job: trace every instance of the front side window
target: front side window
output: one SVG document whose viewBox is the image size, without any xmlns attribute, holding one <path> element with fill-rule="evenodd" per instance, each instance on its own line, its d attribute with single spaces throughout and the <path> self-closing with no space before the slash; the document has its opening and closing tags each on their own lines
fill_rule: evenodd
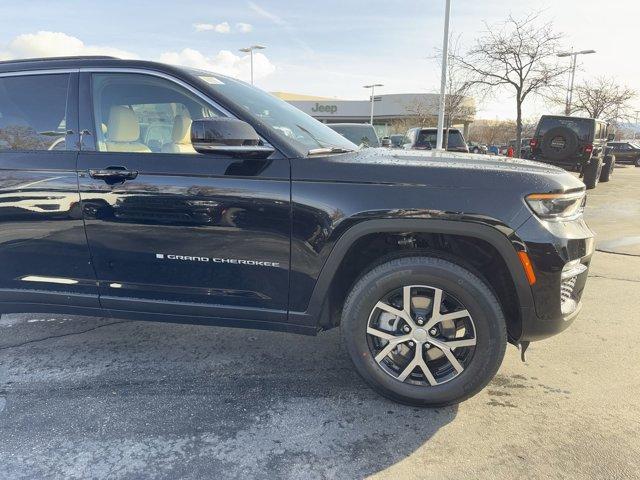
<svg viewBox="0 0 640 480">
<path fill-rule="evenodd" d="M 0 77 L 0 150 L 64 150 L 73 149 L 72 143 L 66 144 L 66 109 L 69 74 L 43 74 L 19 76 Z"/>
<path fill-rule="evenodd" d="M 123 73 L 101 73 L 92 75 L 93 103 L 98 150 L 108 152 L 165 153 L 179 153 L 192 154 L 196 153 L 191 143 L 190 131 L 192 120 L 221 116 L 223 114 L 183 87 L 171 81 L 150 75 Z"/>
</svg>

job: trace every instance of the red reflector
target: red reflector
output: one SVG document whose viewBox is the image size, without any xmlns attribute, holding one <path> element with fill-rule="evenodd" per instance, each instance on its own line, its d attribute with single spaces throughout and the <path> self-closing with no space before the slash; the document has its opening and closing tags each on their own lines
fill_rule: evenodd
<svg viewBox="0 0 640 480">
<path fill-rule="evenodd" d="M 531 138 L 529 142 L 531 148 L 536 148 L 538 143 L 538 140 L 535 138 Z"/>
<path fill-rule="evenodd" d="M 584 148 L 584 152 L 588 154 L 591 154 L 593 151 L 593 145 L 591 144 L 587 144 Z"/>
<path fill-rule="evenodd" d="M 530 285 L 534 285 L 536 282 L 536 278 L 531 261 L 527 253 L 523 251 L 518 252 L 518 256 L 520 260 L 526 275 L 528 281 Z"/>
</svg>

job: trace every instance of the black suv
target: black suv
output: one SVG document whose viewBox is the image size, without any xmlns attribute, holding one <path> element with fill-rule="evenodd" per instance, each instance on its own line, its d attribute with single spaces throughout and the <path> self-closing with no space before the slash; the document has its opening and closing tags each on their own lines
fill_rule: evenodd
<svg viewBox="0 0 640 480">
<path fill-rule="evenodd" d="M 289 104 L 237 80 L 209 72 L 142 61 L 90 57 L 4 62 L 0 66 L 0 312 L 50 312 L 278 330 L 313 335 L 340 325 L 347 351 L 360 375 L 380 393 L 398 401 L 416 405 L 446 405 L 466 399 L 487 385 L 500 366 L 507 342 L 524 346 L 564 330 L 578 314 L 594 244 L 593 234 L 582 219 L 585 185 L 566 171 L 537 163 L 434 151 L 359 149 L 339 134 Z"/>
<path fill-rule="evenodd" d="M 599 181 L 605 182 L 609 180 L 615 166 L 615 156 L 609 154 L 606 143 L 613 140 L 614 134 L 608 131 L 609 126 L 606 122 L 591 118 L 564 116 L 543 115 L 538 123 L 534 136 L 530 141 L 531 150 L 529 154 L 530 159 L 559 166 L 571 170 L 580 172 L 580 176 L 588 189 L 595 188 Z"/>
<path fill-rule="evenodd" d="M 611 149 L 611 153 L 615 156 L 615 163 L 636 165 L 635 166 L 640 168 L 640 141 L 630 141 L 628 142 L 609 142 L 607 146 Z"/>
</svg>

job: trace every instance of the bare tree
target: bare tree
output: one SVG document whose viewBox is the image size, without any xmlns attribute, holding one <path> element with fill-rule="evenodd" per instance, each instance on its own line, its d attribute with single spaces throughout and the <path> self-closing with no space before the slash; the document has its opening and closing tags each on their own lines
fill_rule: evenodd
<svg viewBox="0 0 640 480">
<path fill-rule="evenodd" d="M 433 122 L 435 117 L 434 113 L 435 105 L 425 100 L 418 100 L 418 101 L 405 105 L 405 109 L 411 120 L 413 127 L 428 127 L 433 126 Z"/>
<path fill-rule="evenodd" d="M 539 23 L 539 16 L 536 12 L 520 20 L 510 15 L 503 24 L 488 26 L 486 31 L 476 42 L 466 55 L 457 57 L 457 62 L 467 70 L 472 77 L 474 84 L 490 89 L 505 87 L 514 89 L 516 104 L 516 143 L 521 145 L 522 131 L 522 105 L 528 97 L 539 93 L 548 88 L 553 88 L 568 70 L 568 66 L 560 64 L 555 55 L 563 35 L 554 31 L 550 23 Z"/>
<path fill-rule="evenodd" d="M 514 138 L 515 132 L 515 122 L 511 120 L 484 120 L 476 120 L 472 125 L 470 131 L 469 140 L 488 145 L 506 145 L 510 140 Z"/>
<path fill-rule="evenodd" d="M 582 112 L 593 118 L 601 118 L 614 121 L 620 119 L 629 118 L 632 109 L 630 103 L 636 96 L 637 92 L 629 88 L 616 83 L 613 78 L 602 77 L 598 77 L 594 79 L 585 81 L 575 88 L 574 93 L 575 100 L 572 108 L 574 112 Z"/>
</svg>

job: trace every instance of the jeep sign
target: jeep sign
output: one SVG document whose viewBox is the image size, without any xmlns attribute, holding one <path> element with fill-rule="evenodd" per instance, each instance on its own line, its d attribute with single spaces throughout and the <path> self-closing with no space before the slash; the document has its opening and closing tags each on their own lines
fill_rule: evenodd
<svg viewBox="0 0 640 480">
<path fill-rule="evenodd" d="M 337 105 L 322 105 L 318 103 L 316 103 L 314 107 L 310 110 L 313 112 L 323 112 L 332 114 L 336 113 L 338 109 Z"/>
</svg>

